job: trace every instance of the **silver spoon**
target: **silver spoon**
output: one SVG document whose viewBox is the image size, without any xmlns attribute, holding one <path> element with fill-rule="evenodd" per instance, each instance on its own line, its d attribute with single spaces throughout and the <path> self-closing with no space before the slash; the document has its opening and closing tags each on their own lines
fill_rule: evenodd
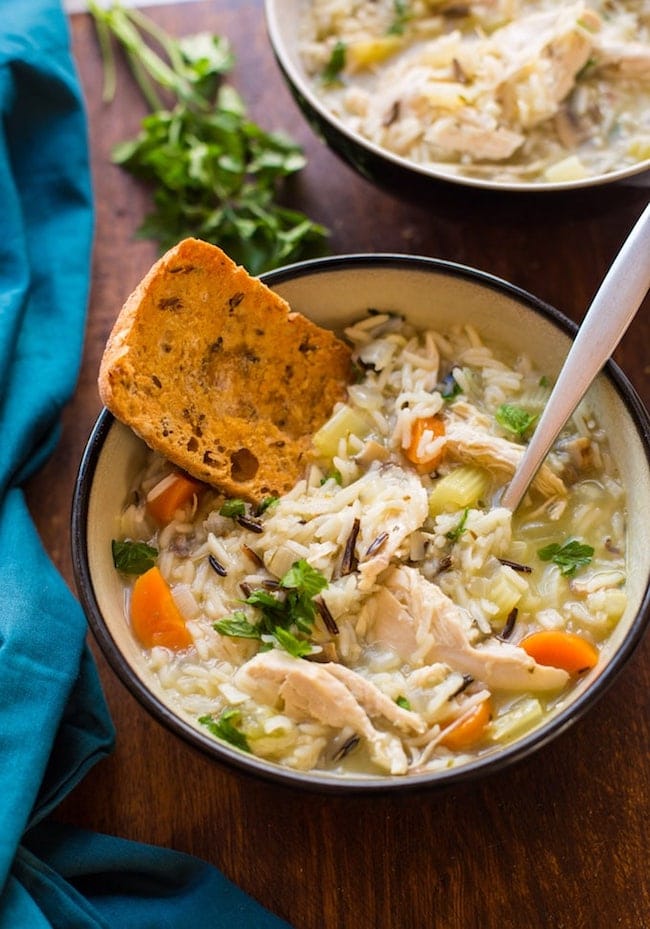
<svg viewBox="0 0 650 929">
<path fill-rule="evenodd" d="M 639 308 L 650 286 L 650 205 L 648 205 L 630 233 L 600 286 L 581 325 L 531 439 L 499 504 L 514 512 L 522 500 L 532 480 L 551 448 L 555 440 L 593 381 L 615 349 Z"/>
</svg>

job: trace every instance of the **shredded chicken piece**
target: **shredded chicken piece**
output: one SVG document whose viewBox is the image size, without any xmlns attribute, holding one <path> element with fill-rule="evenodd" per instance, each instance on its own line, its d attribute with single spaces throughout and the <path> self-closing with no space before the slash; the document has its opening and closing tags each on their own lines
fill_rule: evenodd
<svg viewBox="0 0 650 929">
<path fill-rule="evenodd" d="M 506 63 L 497 94 L 505 121 L 512 121 L 526 128 L 536 125 L 553 115 L 574 86 L 576 75 L 589 59 L 593 44 L 593 33 L 584 28 L 587 20 L 592 30 L 598 28 L 600 21 L 596 14 L 586 9 L 583 1 L 568 6 L 560 5 L 559 9 L 534 13 L 510 24 L 495 33 L 490 51 L 502 57 Z M 531 68 L 537 62 L 535 104 L 532 108 L 527 94 Z"/>
<path fill-rule="evenodd" d="M 472 462 L 505 475 L 510 478 L 524 452 L 524 447 L 501 437 L 487 435 L 465 423 L 450 423 L 447 430 L 445 449 L 454 457 L 465 462 Z M 547 464 L 543 464 L 531 484 L 545 497 L 566 496 L 567 491 L 564 482 L 550 468 Z"/>
<path fill-rule="evenodd" d="M 495 120 L 478 113 L 470 119 L 468 113 L 463 112 L 457 117 L 442 117 L 436 120 L 425 136 L 426 140 L 445 150 L 457 152 L 470 152 L 476 157 L 488 160 L 501 160 L 510 157 L 524 142 L 524 135 L 499 125 Z"/>
<path fill-rule="evenodd" d="M 496 641 L 486 645 L 473 646 L 468 638 L 468 615 L 436 585 L 427 580 L 414 569 L 404 566 L 393 569 L 385 579 L 385 587 L 366 601 L 362 611 L 368 639 L 388 646 L 405 661 L 419 660 L 423 665 L 441 661 L 497 690 L 516 690 L 547 691 L 559 689 L 566 684 L 569 675 L 563 670 L 538 664 L 518 646 Z"/>
<path fill-rule="evenodd" d="M 629 75 L 642 77 L 650 74 L 650 48 L 645 44 L 639 42 L 619 43 L 604 41 L 595 43 L 595 52 L 596 62 L 599 67 L 617 67 L 621 72 Z"/>
<path fill-rule="evenodd" d="M 235 686 L 261 702 L 273 707 L 281 706 L 286 715 L 297 720 L 314 719 L 338 729 L 349 728 L 367 741 L 373 760 L 392 774 L 403 774 L 407 769 L 407 760 L 400 740 L 396 735 L 376 729 L 369 716 L 381 717 L 405 731 L 422 732 L 426 725 L 417 714 L 400 707 L 380 691 L 376 686 L 353 671 L 335 663 L 315 664 L 275 650 L 259 653 L 236 672 L 234 679 Z"/>
<path fill-rule="evenodd" d="M 386 129 L 384 144 L 397 150 L 405 144 L 412 144 L 414 134 L 447 153 L 468 156 L 478 161 L 500 161 L 510 158 L 525 142 L 525 131 L 553 117 L 575 85 L 576 76 L 589 59 L 601 19 L 581 1 L 568 4 L 557 4 L 557 8 L 531 13 L 506 24 L 489 35 L 478 35 L 472 40 L 462 40 L 459 32 L 450 32 L 416 48 L 395 67 L 385 72 L 384 92 L 377 95 L 383 107 L 389 99 L 390 122 L 382 122 Z M 370 98 L 366 114 L 369 124 L 379 121 L 374 109 L 377 105 Z"/>
</svg>

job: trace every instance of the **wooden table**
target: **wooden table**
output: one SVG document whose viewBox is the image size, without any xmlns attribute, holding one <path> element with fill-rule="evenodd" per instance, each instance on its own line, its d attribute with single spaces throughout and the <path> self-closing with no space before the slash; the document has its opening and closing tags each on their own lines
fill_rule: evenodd
<svg viewBox="0 0 650 929">
<path fill-rule="evenodd" d="M 640 929 L 650 924 L 648 815 L 650 811 L 650 636 L 641 645 L 623 675 L 583 720 L 539 754 L 473 786 L 371 798 L 318 796 L 251 780 L 213 764 L 161 728 L 129 695 L 94 648 L 117 733 L 117 748 L 109 759 L 99 764 L 63 805 L 59 816 L 94 829 L 187 851 L 213 863 L 251 895 L 299 929 Z M 371 186 L 329 152 L 306 126 L 285 88 L 267 42 L 261 1 L 215 0 L 148 9 L 165 28 L 179 34 L 205 29 L 229 36 L 239 61 L 232 78 L 249 105 L 252 117 L 269 129 L 282 128 L 304 145 L 310 163 L 294 185 L 294 199 L 310 216 L 330 227 L 333 252 L 396 251 L 451 259 L 492 272 L 536 294 L 578 321 L 633 222 L 648 202 L 650 187 L 638 183 L 540 199 L 518 195 L 493 197 L 450 185 L 415 205 Z M 88 106 L 97 212 L 92 293 L 82 371 L 75 397 L 65 413 L 62 439 L 54 456 L 29 487 L 29 502 L 50 553 L 72 586 L 68 520 L 75 473 L 88 433 L 100 408 L 95 376 L 104 342 L 121 303 L 157 256 L 155 245 L 132 238 L 147 206 L 147 192 L 108 160 L 112 144 L 134 135 L 143 108 L 126 73 L 120 73 L 116 103 L 101 103 L 101 64 L 91 21 L 81 13 L 71 18 L 74 47 Z M 646 301 L 615 355 L 646 403 L 650 402 L 650 303 Z"/>
</svg>

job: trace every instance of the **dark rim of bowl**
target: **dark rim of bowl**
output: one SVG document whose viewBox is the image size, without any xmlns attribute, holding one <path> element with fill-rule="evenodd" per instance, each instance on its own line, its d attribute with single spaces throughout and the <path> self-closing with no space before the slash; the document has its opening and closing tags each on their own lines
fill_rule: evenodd
<svg viewBox="0 0 650 929">
<path fill-rule="evenodd" d="M 270 44 L 278 67 L 297 105 L 318 136 L 322 136 L 333 149 L 368 179 L 375 182 L 385 172 L 381 165 L 390 166 L 390 177 L 406 179 L 411 175 L 434 182 L 470 187 L 479 190 L 525 194 L 569 192 L 626 181 L 650 170 L 650 159 L 603 174 L 571 181 L 541 182 L 536 183 L 496 182 L 461 174 L 434 169 L 394 153 L 356 132 L 330 112 L 314 90 L 309 79 L 300 67 L 293 63 L 286 44 L 282 24 L 289 21 L 276 10 L 274 0 L 265 0 L 265 17 Z"/>
<path fill-rule="evenodd" d="M 191 746 L 237 770 L 276 783 L 320 792 L 349 793 L 371 792 L 378 793 L 457 785 L 500 771 L 543 747 L 563 733 L 590 709 L 612 684 L 639 644 L 650 619 L 650 578 L 647 583 L 641 605 L 622 644 L 595 682 L 569 706 L 539 728 L 496 753 L 490 753 L 458 768 L 406 776 L 387 775 L 383 776 L 332 775 L 322 772 L 301 772 L 255 757 L 205 735 L 174 712 L 148 689 L 123 657 L 104 621 L 95 591 L 87 557 L 87 522 L 90 496 L 94 475 L 107 437 L 116 419 L 105 408 L 98 416 L 83 454 L 74 488 L 71 517 L 72 560 L 76 587 L 91 630 L 110 666 L 120 680 L 145 709 L 168 729 Z M 578 326 L 554 308 L 522 289 L 488 273 L 446 260 L 418 256 L 378 253 L 328 257 L 296 263 L 262 275 L 261 279 L 270 287 L 289 280 L 342 270 L 376 268 L 386 268 L 431 271 L 465 279 L 514 298 L 551 321 L 570 336 L 575 336 Z M 634 387 L 616 363 L 610 359 L 602 370 L 623 401 L 644 443 L 646 458 L 650 469 L 650 417 Z"/>
</svg>

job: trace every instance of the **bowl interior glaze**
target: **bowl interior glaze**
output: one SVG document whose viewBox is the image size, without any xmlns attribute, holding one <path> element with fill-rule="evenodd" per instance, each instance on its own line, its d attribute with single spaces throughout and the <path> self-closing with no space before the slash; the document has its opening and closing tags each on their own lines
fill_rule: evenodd
<svg viewBox="0 0 650 929">
<path fill-rule="evenodd" d="M 92 629 L 114 672 L 154 717 L 191 744 L 220 761 L 246 771 L 292 785 L 330 791 L 392 790 L 467 780 L 499 769 L 541 747 L 577 720 L 608 687 L 631 655 L 649 622 L 650 524 L 646 516 L 650 502 L 650 421 L 646 410 L 620 369 L 610 362 L 590 390 L 590 400 L 608 437 L 632 505 L 628 509 L 628 606 L 604 651 L 605 661 L 583 678 L 537 729 L 502 749 L 462 767 L 433 773 L 401 777 L 340 777 L 320 772 L 301 773 L 267 762 L 211 738 L 189 720 L 177 714 L 169 698 L 146 669 L 145 662 L 125 620 L 125 597 L 122 583 L 112 564 L 111 541 L 116 536 L 119 513 L 145 450 L 142 441 L 105 411 L 100 415 L 86 448 L 76 484 L 72 515 L 73 557 L 77 586 Z M 555 310 L 521 290 L 482 272 L 434 259 L 389 255 L 355 255 L 304 262 L 267 274 L 264 280 L 296 309 L 325 327 L 340 329 L 370 308 L 402 312 L 416 325 L 440 328 L 462 321 L 475 325 L 483 336 L 515 352 L 524 351 L 551 376 L 559 370 L 576 327 Z"/>
</svg>

